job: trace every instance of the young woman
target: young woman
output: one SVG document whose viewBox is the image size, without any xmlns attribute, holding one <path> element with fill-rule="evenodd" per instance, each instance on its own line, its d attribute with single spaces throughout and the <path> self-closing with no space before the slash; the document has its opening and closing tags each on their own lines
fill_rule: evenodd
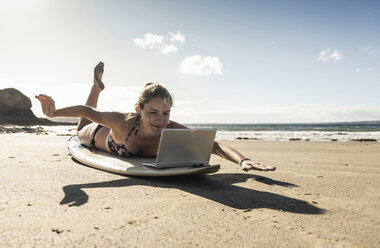
<svg viewBox="0 0 380 248">
<path fill-rule="evenodd" d="M 141 93 L 135 106 L 136 113 L 131 113 L 125 114 L 117 112 L 105 112 L 97 109 L 97 105 L 99 94 L 105 87 L 102 81 L 102 77 L 104 70 L 104 65 L 101 61 L 94 69 L 94 83 L 87 100 L 86 105 L 78 105 L 60 109 L 56 109 L 54 100 L 49 96 L 41 94 L 35 97 L 41 102 L 42 109 L 44 114 L 49 117 L 80 117 L 77 129 L 78 138 L 92 149 L 94 147 L 107 152 L 127 157 L 132 155 L 151 156 L 155 156 L 157 153 L 162 128 L 187 128 L 176 122 L 170 120 L 170 111 L 173 103 L 171 94 L 162 85 L 154 83 L 147 83 Z M 212 153 L 238 164 L 246 171 L 250 170 L 273 171 L 277 168 L 257 163 L 244 156 L 234 149 L 228 146 L 218 142 L 214 142 Z"/>
</svg>

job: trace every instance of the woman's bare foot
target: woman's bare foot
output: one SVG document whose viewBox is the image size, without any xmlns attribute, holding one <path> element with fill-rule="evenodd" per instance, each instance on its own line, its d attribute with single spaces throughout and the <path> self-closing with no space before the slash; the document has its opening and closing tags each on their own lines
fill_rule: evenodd
<svg viewBox="0 0 380 248">
<path fill-rule="evenodd" d="M 94 69 L 94 86 L 100 90 L 98 91 L 102 91 L 105 87 L 105 86 L 102 81 L 102 76 L 104 72 L 104 64 L 103 62 L 99 62 Z"/>
</svg>

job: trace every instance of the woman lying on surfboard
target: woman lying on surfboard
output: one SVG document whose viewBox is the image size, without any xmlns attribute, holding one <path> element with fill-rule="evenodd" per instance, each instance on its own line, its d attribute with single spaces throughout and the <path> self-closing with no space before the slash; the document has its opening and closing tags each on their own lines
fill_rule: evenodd
<svg viewBox="0 0 380 248">
<path fill-rule="evenodd" d="M 104 65 L 101 61 L 94 69 L 94 82 L 87 100 L 86 105 L 73 106 L 56 110 L 54 100 L 49 96 L 41 94 L 35 97 L 41 102 L 42 109 L 44 114 L 49 117 L 80 117 L 77 129 L 77 134 L 80 141 L 90 147 L 90 149 L 95 147 L 101 150 L 121 156 L 141 155 L 144 156 L 156 156 L 162 128 L 186 128 L 185 126 L 170 120 L 170 111 L 173 104 L 172 97 L 166 88 L 159 84 L 153 83 L 147 83 L 140 95 L 137 103 L 135 106 L 136 113 L 131 113 L 125 114 L 117 112 L 104 112 L 97 109 L 97 105 L 99 94 L 105 87 L 102 81 L 102 77 L 104 70 Z M 269 171 L 273 171 L 277 168 L 264 165 L 251 160 L 232 148 L 219 142 L 214 142 L 212 153 L 236 163 L 240 165 L 244 171 L 252 170 Z"/>
</svg>

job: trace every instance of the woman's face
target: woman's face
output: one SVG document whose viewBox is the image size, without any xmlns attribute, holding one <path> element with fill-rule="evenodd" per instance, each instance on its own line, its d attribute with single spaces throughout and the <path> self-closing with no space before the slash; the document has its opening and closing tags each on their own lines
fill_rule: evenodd
<svg viewBox="0 0 380 248">
<path fill-rule="evenodd" d="M 165 102 L 163 98 L 157 97 L 151 100 L 145 104 L 143 109 L 138 107 L 138 111 L 141 117 L 141 124 L 146 132 L 151 135 L 157 135 L 161 134 L 161 130 L 166 127 L 169 122 L 171 106 Z"/>
</svg>

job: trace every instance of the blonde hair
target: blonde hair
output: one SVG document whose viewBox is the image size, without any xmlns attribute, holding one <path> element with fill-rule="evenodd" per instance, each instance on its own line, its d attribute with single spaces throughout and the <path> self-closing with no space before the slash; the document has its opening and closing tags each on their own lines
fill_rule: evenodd
<svg viewBox="0 0 380 248">
<path fill-rule="evenodd" d="M 126 115 L 126 120 L 130 119 L 134 117 L 140 118 L 140 116 L 137 112 L 138 106 L 140 106 L 140 109 L 143 109 L 146 103 L 147 103 L 151 100 L 158 97 L 163 99 L 165 102 L 171 106 L 173 105 L 173 97 L 165 87 L 158 83 L 148 82 L 144 85 L 144 87 L 140 94 L 137 102 L 135 105 L 135 113 L 130 113 Z"/>
</svg>

